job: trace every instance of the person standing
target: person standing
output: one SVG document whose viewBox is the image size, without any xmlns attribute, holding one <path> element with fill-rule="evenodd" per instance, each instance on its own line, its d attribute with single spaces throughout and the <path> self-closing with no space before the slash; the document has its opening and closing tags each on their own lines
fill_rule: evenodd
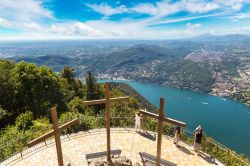
<svg viewBox="0 0 250 166">
<path fill-rule="evenodd" d="M 199 126 L 196 128 L 195 135 L 194 149 L 196 153 L 196 156 L 200 155 L 199 154 L 200 149 L 202 141 L 202 131 L 203 133 L 201 126 Z"/>
<path fill-rule="evenodd" d="M 179 125 L 178 125 L 176 126 L 175 127 L 175 132 L 174 139 L 174 143 L 176 146 L 177 148 L 178 145 L 180 134 L 181 129 Z"/>
<path fill-rule="evenodd" d="M 140 112 L 139 112 L 135 114 L 135 128 L 136 132 L 138 128 L 139 131 L 137 132 L 140 132 L 141 126 L 141 118 L 142 114 L 141 116 Z"/>
</svg>

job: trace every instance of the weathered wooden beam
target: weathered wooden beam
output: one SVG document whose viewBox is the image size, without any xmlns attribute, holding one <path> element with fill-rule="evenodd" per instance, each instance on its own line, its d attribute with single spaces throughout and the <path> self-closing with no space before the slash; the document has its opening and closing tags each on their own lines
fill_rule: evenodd
<svg viewBox="0 0 250 166">
<path fill-rule="evenodd" d="M 173 119 L 165 117 L 165 119 L 164 120 L 169 123 L 176 125 L 178 125 L 182 127 L 185 127 L 186 126 L 186 122 L 185 124 L 184 122 Z"/>
<path fill-rule="evenodd" d="M 47 133 L 29 142 L 28 143 L 28 147 L 31 147 L 47 139 L 48 138 L 52 137 L 54 135 L 54 131 L 51 131 Z"/>
<path fill-rule="evenodd" d="M 164 121 L 172 124 L 182 126 L 180 127 L 185 127 L 186 125 L 187 124 L 181 121 L 176 120 L 166 117 L 163 118 Z M 159 115 L 158 115 L 154 113 L 142 110 L 139 112 L 150 117 L 157 119 L 159 119 Z"/>
<path fill-rule="evenodd" d="M 163 130 L 163 126 L 164 112 L 164 98 L 160 98 L 160 107 L 159 114 L 158 129 L 157 144 L 157 152 L 156 165 L 159 166 L 160 166 L 161 154 L 162 137 Z"/>
<path fill-rule="evenodd" d="M 105 83 L 105 102 L 106 100 L 105 104 L 106 102 L 105 106 L 106 122 L 107 140 L 107 158 L 108 164 L 111 164 L 111 152 L 110 137 L 110 100 L 109 87 L 109 83 Z"/>
<path fill-rule="evenodd" d="M 129 96 L 126 96 L 122 97 L 110 98 L 110 100 L 108 101 L 113 102 L 118 102 L 125 101 L 129 101 Z"/>
<path fill-rule="evenodd" d="M 98 99 L 100 100 L 95 100 L 85 101 L 83 102 L 87 105 L 91 105 L 104 104 L 106 103 L 106 99 Z M 108 100 L 111 102 L 113 102 L 128 101 L 129 100 L 129 96 L 127 96 L 123 97 L 111 98 Z"/>
<path fill-rule="evenodd" d="M 52 137 L 52 135 L 53 137 L 55 133 L 53 129 L 52 131 L 49 132 L 29 142 L 28 141 L 28 146 L 30 147 L 35 145 L 47 139 L 48 138 Z M 60 132 L 61 131 L 72 125 L 76 124 L 80 121 L 79 120 L 78 118 L 75 119 L 70 121 L 66 123 L 59 127 Z"/>
<path fill-rule="evenodd" d="M 56 107 L 52 107 L 54 108 L 51 108 L 51 114 L 52 118 L 53 126 L 55 133 L 55 137 L 56 149 L 57 153 L 58 163 L 59 166 L 63 166 L 63 160 L 62 151 L 61 144 L 60 135 L 60 131 L 59 127 L 57 114 Z"/>
<path fill-rule="evenodd" d="M 139 112 L 144 115 L 146 115 L 153 118 L 158 119 L 159 115 L 158 115 L 154 113 L 142 110 Z"/>
<path fill-rule="evenodd" d="M 59 128 L 61 131 L 69 127 L 70 126 L 74 125 L 78 123 L 79 123 L 79 119 L 77 118 L 75 119 L 74 119 L 60 126 Z"/>
</svg>

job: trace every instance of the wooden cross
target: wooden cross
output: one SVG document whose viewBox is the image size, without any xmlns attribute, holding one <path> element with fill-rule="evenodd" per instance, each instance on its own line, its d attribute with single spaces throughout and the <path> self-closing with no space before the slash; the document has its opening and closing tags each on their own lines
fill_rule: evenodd
<svg viewBox="0 0 250 166">
<path fill-rule="evenodd" d="M 141 109 L 140 113 L 153 118 L 158 119 L 158 129 L 157 146 L 157 152 L 156 165 L 159 166 L 160 166 L 161 152 L 162 137 L 163 129 L 163 123 L 164 121 L 170 123 L 184 127 L 187 125 L 183 122 L 179 121 L 169 118 L 165 117 L 164 114 L 164 98 L 160 98 L 160 104 L 159 115 L 149 112 L 142 110 Z"/>
<path fill-rule="evenodd" d="M 28 146 L 30 147 L 41 142 L 46 140 L 48 138 L 54 135 L 55 135 L 55 140 L 57 153 L 58 163 L 59 166 L 63 166 L 63 160 L 61 144 L 60 136 L 60 132 L 65 129 L 72 125 L 73 125 L 79 122 L 79 119 L 77 118 L 71 121 L 70 121 L 59 127 L 58 122 L 58 118 L 57 114 L 56 107 L 52 107 L 54 108 L 51 108 L 51 114 L 53 126 L 53 130 L 37 138 L 29 142 L 28 141 Z"/>
<path fill-rule="evenodd" d="M 89 101 L 85 101 L 83 102 L 87 105 L 90 105 L 105 104 L 105 109 L 106 125 L 107 142 L 107 159 L 108 163 L 111 163 L 111 154 L 110 137 L 110 102 L 115 102 L 128 101 L 129 97 L 129 96 L 113 98 L 110 98 L 109 89 L 109 83 L 105 83 L 105 99 L 93 100 Z"/>
</svg>

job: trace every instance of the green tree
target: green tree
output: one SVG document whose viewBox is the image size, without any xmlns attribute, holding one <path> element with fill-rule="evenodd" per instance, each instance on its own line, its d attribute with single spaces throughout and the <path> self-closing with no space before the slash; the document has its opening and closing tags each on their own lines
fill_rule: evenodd
<svg viewBox="0 0 250 166">
<path fill-rule="evenodd" d="M 64 82 L 62 82 L 64 85 L 64 93 L 67 100 L 68 101 L 69 101 L 75 97 L 78 96 L 81 98 L 83 98 L 83 85 L 81 81 L 77 79 L 76 81 L 75 77 L 75 73 L 74 69 L 67 66 L 64 66 L 64 67 L 61 73 L 61 80 Z"/>
<path fill-rule="evenodd" d="M 78 97 L 74 97 L 70 102 L 69 104 L 71 112 L 72 111 L 77 111 L 83 113 L 85 112 L 85 105 L 83 99 L 81 99 Z"/>
<path fill-rule="evenodd" d="M 75 92 L 70 90 L 70 86 L 66 78 L 60 78 L 60 81 L 61 91 L 63 94 L 66 101 L 67 102 L 71 101 L 70 100 L 74 98 L 75 94 Z"/>
<path fill-rule="evenodd" d="M 132 97 L 133 98 L 129 99 L 129 107 L 137 109 L 139 109 L 140 105 L 138 101 L 134 98 Z"/>
<path fill-rule="evenodd" d="M 10 114 L 12 114 L 17 115 L 20 109 L 17 104 L 16 95 L 16 81 L 15 81 L 13 69 L 15 68 L 15 63 L 8 60 L 0 60 L 0 106 Z M 11 120 L 15 120 L 10 117 L 8 118 L 10 119 L 3 121 L 1 121 L 1 127 L 7 123 L 4 122 L 10 123 Z"/>
<path fill-rule="evenodd" d="M 26 130 L 30 128 L 30 126 L 34 125 L 33 124 L 33 120 L 32 122 L 33 118 L 33 113 L 31 111 L 27 111 L 27 112 L 21 114 L 17 117 L 15 122 L 17 129 L 25 131 Z"/>
<path fill-rule="evenodd" d="M 88 100 L 99 99 L 102 95 L 100 88 L 100 86 L 98 85 L 94 76 L 91 72 L 88 72 L 86 78 L 86 99 Z"/>
<path fill-rule="evenodd" d="M 75 82 L 75 86 L 74 87 L 76 88 L 74 88 L 76 95 L 80 97 L 80 98 L 84 98 L 84 86 L 81 80 L 77 79 Z"/>
<path fill-rule="evenodd" d="M 88 100 L 92 100 L 99 99 L 103 97 L 104 97 L 103 92 L 101 90 L 100 86 L 96 81 L 95 77 L 94 76 L 91 72 L 88 72 L 86 78 L 86 99 Z M 105 108 L 104 107 L 104 105 L 95 105 L 97 106 L 93 106 L 94 110 L 95 115 L 96 114 L 99 114 L 101 109 Z"/>
<path fill-rule="evenodd" d="M 75 73 L 74 69 L 67 66 L 64 66 L 63 71 L 62 69 L 61 76 L 62 78 L 66 78 L 69 84 L 72 85 L 73 85 L 73 84 L 75 81 L 74 77 L 75 77 L 74 71 Z"/>
<path fill-rule="evenodd" d="M 3 124 L 3 125 L 8 123 L 8 118 L 10 115 L 10 113 L 6 110 L 5 110 L 0 107 L 0 119 L 1 125 Z M 3 126 L 0 126 L 0 127 L 4 127 Z"/>
<path fill-rule="evenodd" d="M 59 106 L 58 109 L 60 111 L 65 111 L 66 107 L 65 106 L 65 102 L 61 90 L 59 82 L 59 77 L 49 68 L 45 66 L 37 67 L 35 64 L 23 62 L 16 63 L 15 72 L 15 77 L 17 89 L 17 98 L 19 107 L 23 110 L 32 110 L 36 118 L 40 116 L 49 114 L 47 110 L 51 107 L 56 104 Z"/>
</svg>

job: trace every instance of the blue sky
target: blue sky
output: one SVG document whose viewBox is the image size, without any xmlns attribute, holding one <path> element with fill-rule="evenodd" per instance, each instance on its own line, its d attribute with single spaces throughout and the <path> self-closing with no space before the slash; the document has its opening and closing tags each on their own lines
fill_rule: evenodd
<svg viewBox="0 0 250 166">
<path fill-rule="evenodd" d="M 44 39 L 163 39 L 191 37 L 206 33 L 210 33 L 218 35 L 233 34 L 250 34 L 250 0 L 133 0 L 75 0 L 0 0 L 0 40 Z"/>
</svg>

